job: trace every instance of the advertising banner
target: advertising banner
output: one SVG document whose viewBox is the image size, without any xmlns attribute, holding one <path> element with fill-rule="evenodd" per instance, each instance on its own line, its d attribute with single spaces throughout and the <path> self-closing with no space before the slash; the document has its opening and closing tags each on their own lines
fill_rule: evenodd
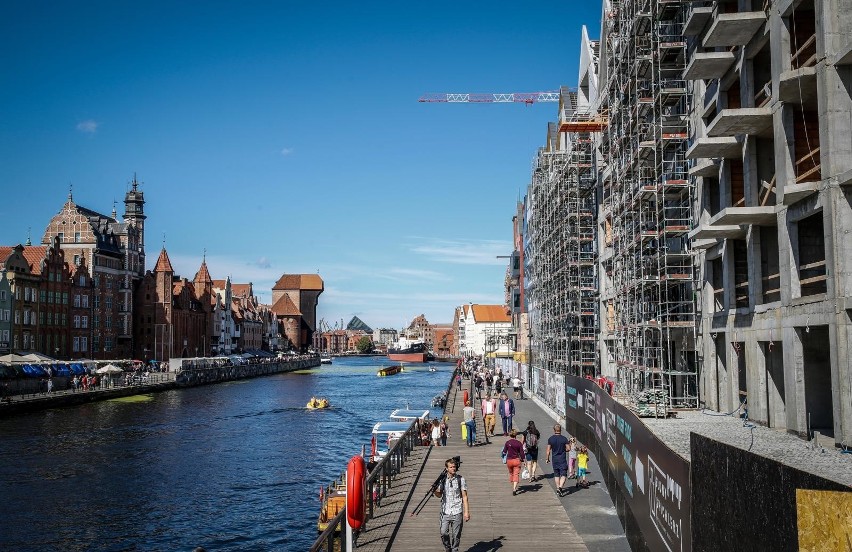
<svg viewBox="0 0 852 552">
<path fill-rule="evenodd" d="M 596 438 L 599 449 L 606 458 L 598 458 L 599 463 L 606 462 L 609 469 L 615 477 L 650 550 L 666 550 L 670 552 L 691 552 L 690 493 L 689 463 L 671 450 L 648 429 L 634 413 L 616 401 L 593 381 L 573 376 L 564 376 L 566 392 L 564 396 L 566 418 L 585 428 Z"/>
</svg>

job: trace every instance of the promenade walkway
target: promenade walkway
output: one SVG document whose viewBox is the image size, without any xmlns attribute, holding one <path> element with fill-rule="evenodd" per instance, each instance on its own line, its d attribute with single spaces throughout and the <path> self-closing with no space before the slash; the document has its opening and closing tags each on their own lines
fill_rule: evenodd
<svg viewBox="0 0 852 552">
<path fill-rule="evenodd" d="M 460 549 L 468 551 L 523 550 L 530 547 L 575 551 L 628 552 L 629 547 L 604 484 L 594 484 L 588 489 L 579 489 L 562 498 L 556 495 L 550 465 L 544 464 L 546 440 L 552 433 L 553 418 L 533 400 L 516 400 L 515 428 L 524 429 L 529 420 L 534 420 L 542 435 L 538 476 L 545 477 L 533 483 L 521 480 L 518 496 L 512 496 L 507 470 L 499 456 L 506 438 L 499 435 L 486 439 L 481 417 L 477 411 L 477 445 L 469 448 L 459 435 L 462 417 L 462 393 L 453 388 L 445 412 L 450 418 L 451 434 L 446 447 L 424 447 L 414 453 L 423 455 L 423 461 L 409 461 L 405 469 L 394 481 L 394 486 L 358 539 L 358 549 L 370 551 L 391 550 L 443 551 L 439 535 L 439 499 L 431 497 L 418 516 L 410 515 L 443 470 L 445 459 L 459 455 L 463 461 L 459 472 L 467 479 L 471 518 L 464 526 Z M 590 462 L 593 482 L 598 466 Z"/>
</svg>

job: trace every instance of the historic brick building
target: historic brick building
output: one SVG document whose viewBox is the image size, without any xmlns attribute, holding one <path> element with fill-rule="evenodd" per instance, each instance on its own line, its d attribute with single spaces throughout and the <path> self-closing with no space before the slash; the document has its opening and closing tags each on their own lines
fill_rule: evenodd
<svg viewBox="0 0 852 552">
<path fill-rule="evenodd" d="M 271 309 L 278 319 L 281 331 L 294 349 L 304 350 L 312 345 L 314 333 L 317 327 L 316 310 L 319 296 L 324 290 L 324 283 L 321 277 L 315 274 L 283 274 L 272 288 L 272 305 Z"/>
<path fill-rule="evenodd" d="M 145 262 L 144 239 L 144 197 L 135 178 L 125 197 L 125 211 L 122 221 L 118 220 L 115 210 L 108 216 L 78 205 L 74 201 L 71 193 L 60 211 L 51 220 L 42 238 L 42 244 L 49 245 L 57 238 L 68 262 L 73 266 L 88 266 L 92 287 L 91 358 L 128 358 L 132 355 L 133 318 L 133 289 L 144 273 Z"/>
</svg>

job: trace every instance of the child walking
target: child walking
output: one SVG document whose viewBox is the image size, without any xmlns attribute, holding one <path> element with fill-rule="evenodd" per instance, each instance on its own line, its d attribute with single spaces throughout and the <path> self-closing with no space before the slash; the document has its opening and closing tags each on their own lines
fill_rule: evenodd
<svg viewBox="0 0 852 552">
<path fill-rule="evenodd" d="M 586 480 L 586 476 L 588 467 L 588 448 L 582 445 L 577 455 L 577 459 L 578 469 L 576 486 L 588 487 L 588 484 Z"/>
</svg>

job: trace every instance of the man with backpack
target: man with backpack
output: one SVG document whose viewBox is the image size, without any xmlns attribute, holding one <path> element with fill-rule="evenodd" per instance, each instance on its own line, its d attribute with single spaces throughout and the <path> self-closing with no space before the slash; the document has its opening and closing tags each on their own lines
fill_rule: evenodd
<svg viewBox="0 0 852 552">
<path fill-rule="evenodd" d="M 464 521 L 469 521 L 470 515 L 466 479 L 457 473 L 458 465 L 456 458 L 451 458 L 445 461 L 445 467 L 446 477 L 433 490 L 433 494 L 441 499 L 440 534 L 445 551 L 450 552 L 458 552 L 461 535 Z"/>
</svg>

